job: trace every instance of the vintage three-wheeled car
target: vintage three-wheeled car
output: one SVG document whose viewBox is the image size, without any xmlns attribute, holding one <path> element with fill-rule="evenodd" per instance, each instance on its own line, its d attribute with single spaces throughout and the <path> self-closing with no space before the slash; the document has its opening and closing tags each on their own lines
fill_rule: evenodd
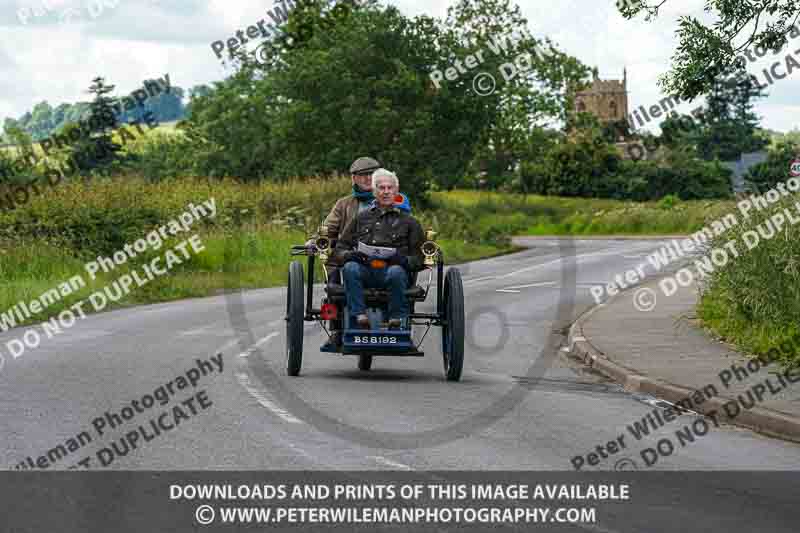
<svg viewBox="0 0 800 533">
<path fill-rule="evenodd" d="M 332 251 L 332 243 L 327 234 L 326 227 L 322 227 L 316 240 L 308 245 L 292 246 L 291 256 L 307 255 L 307 262 L 305 276 L 302 263 L 296 260 L 290 263 L 288 277 L 286 330 L 287 356 L 287 373 L 292 377 L 300 374 L 303 356 L 304 322 L 318 321 L 331 339 L 320 350 L 324 352 L 358 356 L 358 368 L 365 371 L 370 370 L 374 356 L 425 356 L 420 347 L 432 325 L 442 327 L 441 349 L 446 380 L 459 381 L 463 369 L 465 324 L 463 290 L 461 275 L 457 268 L 450 268 L 445 276 L 443 251 L 434 240 L 435 232 L 428 231 L 422 247 L 426 271 L 410 273 L 406 297 L 409 301 L 410 315 L 399 328 L 388 329 L 386 318 L 390 291 L 381 289 L 364 289 L 365 301 L 370 322 L 369 328 L 360 328 L 352 319 L 346 305 L 345 287 L 339 283 L 339 276 L 324 265 Z M 325 280 L 323 297 L 319 308 L 314 307 L 314 281 L 315 261 L 318 257 L 321 262 Z M 426 300 L 432 285 L 434 270 L 436 274 L 435 294 L 436 302 L 434 313 L 415 312 L 415 305 Z M 415 326 L 426 328 L 418 345 L 413 338 Z M 424 287 L 417 284 L 417 277 L 427 271 L 427 280 Z M 386 265 L 378 261 L 370 261 L 369 265 L 378 268 Z M 326 328 L 325 321 L 331 326 Z"/>
</svg>

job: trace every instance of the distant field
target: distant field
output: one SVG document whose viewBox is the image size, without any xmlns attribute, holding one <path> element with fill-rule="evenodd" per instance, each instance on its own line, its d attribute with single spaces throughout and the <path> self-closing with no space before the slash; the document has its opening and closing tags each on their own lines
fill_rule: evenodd
<svg viewBox="0 0 800 533">
<path fill-rule="evenodd" d="M 477 216 L 481 225 L 491 225 L 508 234 L 525 235 L 638 235 L 683 234 L 694 232 L 703 227 L 708 220 L 735 209 L 734 201 L 682 201 L 638 202 L 588 198 L 571 198 L 472 191 L 454 191 L 433 194 L 434 198 L 446 211 L 460 207 L 469 209 L 472 216 Z"/>
<path fill-rule="evenodd" d="M 146 133 L 171 133 L 182 134 L 182 132 L 176 128 L 178 121 L 174 121 L 159 123 L 157 127 L 152 130 L 146 127 L 142 126 L 143 131 Z M 16 145 L 6 144 L 0 144 L 0 150 L 12 153 L 18 153 Z M 44 155 L 39 142 L 34 142 L 33 145 L 34 151 L 37 155 L 42 156 Z M 138 139 L 139 135 L 138 130 L 129 125 L 126 124 Z M 119 141 L 118 135 L 115 135 L 115 140 Z"/>
</svg>

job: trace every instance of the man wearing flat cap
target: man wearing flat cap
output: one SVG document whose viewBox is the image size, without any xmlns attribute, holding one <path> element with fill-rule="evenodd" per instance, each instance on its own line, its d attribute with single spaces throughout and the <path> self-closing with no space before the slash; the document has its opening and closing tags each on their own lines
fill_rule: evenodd
<svg viewBox="0 0 800 533">
<path fill-rule="evenodd" d="M 331 246 L 335 248 L 336 242 L 346 226 L 357 217 L 360 212 L 367 210 L 375 199 L 372 192 L 372 175 L 374 171 L 380 168 L 380 162 L 370 157 L 359 157 L 350 166 L 350 171 L 352 182 L 352 193 L 339 199 L 325 219 L 323 225 L 327 226 L 328 236 L 331 240 Z M 326 266 L 331 280 L 336 283 L 340 282 L 339 266 L 330 260 Z M 340 333 L 336 332 L 326 345 L 337 344 L 340 338 Z M 340 320 L 331 321 L 331 328 L 335 330 L 341 327 Z M 316 233 L 306 242 L 306 246 L 312 246 L 317 237 Z"/>
<path fill-rule="evenodd" d="M 366 210 L 374 199 L 372 191 L 372 173 L 380 167 L 379 161 L 369 157 L 360 157 L 351 164 L 350 169 L 352 184 L 352 193 L 339 199 L 325 219 L 323 225 L 327 226 L 328 235 L 331 240 L 331 243 L 334 247 L 340 234 L 349 222 L 355 219 L 359 212 Z M 311 245 L 316 238 L 316 233 L 306 244 Z"/>
</svg>

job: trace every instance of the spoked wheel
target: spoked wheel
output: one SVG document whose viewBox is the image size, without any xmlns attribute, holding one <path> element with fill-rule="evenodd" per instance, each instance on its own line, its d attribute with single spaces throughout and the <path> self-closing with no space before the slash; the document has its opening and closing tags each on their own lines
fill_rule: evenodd
<svg viewBox="0 0 800 533">
<path fill-rule="evenodd" d="M 373 356 L 369 355 L 358 355 L 358 366 L 359 370 L 365 371 L 369 371 L 371 368 Z"/>
<path fill-rule="evenodd" d="M 286 317 L 287 329 L 286 333 L 287 353 L 287 375 L 292 376 L 298 376 L 302 363 L 304 319 L 304 277 L 302 264 L 294 260 L 290 265 L 289 269 L 287 291 L 287 313 Z"/>
<path fill-rule="evenodd" d="M 462 373 L 464 356 L 464 346 L 465 326 L 463 286 L 460 271 L 452 267 L 446 274 L 443 291 L 443 305 L 446 324 L 442 330 L 442 351 L 445 374 L 448 381 L 459 381 Z"/>
</svg>

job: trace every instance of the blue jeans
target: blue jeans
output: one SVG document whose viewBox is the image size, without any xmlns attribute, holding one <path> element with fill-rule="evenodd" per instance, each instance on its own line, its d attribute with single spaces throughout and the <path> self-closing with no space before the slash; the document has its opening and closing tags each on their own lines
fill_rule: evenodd
<svg viewBox="0 0 800 533">
<path fill-rule="evenodd" d="M 408 284 L 408 275 L 402 266 L 394 265 L 387 268 L 375 269 L 367 267 L 351 260 L 343 266 L 342 275 L 345 283 L 347 306 L 352 316 L 366 313 L 366 309 L 363 288 L 389 288 L 391 292 L 387 318 L 406 318 L 409 313 L 409 305 L 405 295 Z"/>
</svg>

